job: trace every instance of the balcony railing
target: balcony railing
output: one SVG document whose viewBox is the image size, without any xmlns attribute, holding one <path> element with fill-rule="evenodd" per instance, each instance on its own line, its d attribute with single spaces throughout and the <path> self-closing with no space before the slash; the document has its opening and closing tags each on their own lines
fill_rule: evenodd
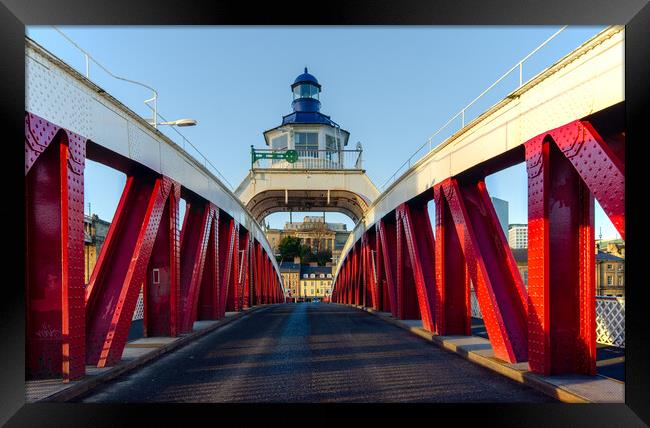
<svg viewBox="0 0 650 428">
<path fill-rule="evenodd" d="M 259 149 L 251 147 L 251 169 L 297 169 L 320 170 L 362 170 L 362 149 L 348 150 L 287 150 Z"/>
</svg>

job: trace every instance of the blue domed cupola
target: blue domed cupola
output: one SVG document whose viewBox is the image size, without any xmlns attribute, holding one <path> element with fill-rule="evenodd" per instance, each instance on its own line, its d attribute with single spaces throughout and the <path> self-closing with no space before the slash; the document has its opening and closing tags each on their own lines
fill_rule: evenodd
<svg viewBox="0 0 650 428">
<path fill-rule="evenodd" d="M 294 112 L 319 112 L 320 108 L 319 94 L 321 90 L 321 86 L 313 75 L 309 73 L 306 66 L 303 74 L 299 75 L 291 86 L 293 94 L 293 98 L 292 107 Z"/>
</svg>

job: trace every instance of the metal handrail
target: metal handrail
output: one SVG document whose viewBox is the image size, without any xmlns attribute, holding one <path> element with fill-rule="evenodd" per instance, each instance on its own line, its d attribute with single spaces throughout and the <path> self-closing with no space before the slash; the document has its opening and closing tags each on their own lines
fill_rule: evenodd
<svg viewBox="0 0 650 428">
<path fill-rule="evenodd" d="M 110 70 L 93 57 L 91 54 L 81 47 L 71 38 L 55 26 L 52 26 L 55 30 L 84 55 L 86 68 L 85 72 L 85 76 L 89 81 L 90 63 L 91 61 L 99 67 L 111 77 L 120 80 L 130 83 L 135 84 L 153 91 L 153 97 L 144 101 L 147 106 L 153 110 L 153 124 L 148 124 L 157 130 L 157 126 L 158 118 L 165 122 L 169 121 L 158 112 L 157 106 L 158 92 L 152 87 L 146 84 L 139 82 L 113 74 Z M 190 156 L 185 147 L 185 143 L 189 144 L 203 159 L 203 164 L 207 169 L 209 164 L 213 170 L 229 187 L 232 192 L 235 188 L 208 159 L 205 155 L 184 136 L 176 127 L 172 126 L 172 130 L 178 134 L 182 138 L 183 142 L 182 149 Z M 153 102 L 153 108 L 147 103 Z"/>
<path fill-rule="evenodd" d="M 413 158 L 428 144 L 428 150 L 425 155 L 429 153 L 433 149 L 432 140 L 451 123 L 460 116 L 461 120 L 461 130 L 465 125 L 465 112 L 481 98 L 499 83 L 511 74 L 514 70 L 519 69 L 519 88 L 523 87 L 523 65 L 529 58 L 555 38 L 568 27 L 565 25 L 548 38 L 518 62 L 501 76 L 480 94 L 453 116 L 427 139 L 402 165 L 382 184 L 381 189 L 385 190 L 387 186 L 395 179 L 397 175 L 406 164 L 410 169 Z"/>
<path fill-rule="evenodd" d="M 259 161 L 268 160 L 272 163 L 283 160 L 285 156 L 269 157 L 256 157 L 256 153 L 276 155 L 290 154 L 292 152 L 297 155 L 296 161 L 288 164 L 290 168 L 303 162 L 314 161 L 314 162 L 323 161 L 334 162 L 338 164 L 340 168 L 334 168 L 323 165 L 316 165 L 306 166 L 307 169 L 362 169 L 361 161 L 361 157 L 363 150 L 362 148 L 341 150 L 335 149 L 291 149 L 285 148 L 281 149 L 263 148 L 259 149 L 251 146 L 252 165 L 252 169 L 267 169 L 264 167 L 259 167 Z M 344 167 L 348 160 L 352 162 L 353 167 Z M 355 153 L 359 154 L 355 158 L 346 156 L 349 153 L 351 157 Z M 333 155 L 337 157 L 336 159 L 326 157 L 329 155 Z"/>
</svg>

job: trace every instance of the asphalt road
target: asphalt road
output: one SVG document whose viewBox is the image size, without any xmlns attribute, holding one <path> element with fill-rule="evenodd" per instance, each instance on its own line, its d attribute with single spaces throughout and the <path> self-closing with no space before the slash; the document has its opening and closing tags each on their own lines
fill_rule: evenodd
<svg viewBox="0 0 650 428">
<path fill-rule="evenodd" d="M 467 361 L 430 343 L 363 311 L 341 305 L 300 303 L 270 306 L 232 323 L 144 367 L 104 385 L 79 401 L 88 402 L 413 402 L 551 402 L 552 398 Z"/>
</svg>

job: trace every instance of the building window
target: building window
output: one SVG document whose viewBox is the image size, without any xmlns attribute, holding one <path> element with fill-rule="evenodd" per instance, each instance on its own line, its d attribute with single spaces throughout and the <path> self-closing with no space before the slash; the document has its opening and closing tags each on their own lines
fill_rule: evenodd
<svg viewBox="0 0 650 428">
<path fill-rule="evenodd" d="M 295 132 L 295 149 L 298 153 L 298 157 L 311 157 L 318 158 L 318 133 L 310 132 Z"/>
<path fill-rule="evenodd" d="M 327 278 L 332 278 L 332 274 L 330 273 L 328 273 L 327 276 Z"/>
<path fill-rule="evenodd" d="M 308 278 L 308 274 L 303 274 L 303 278 Z"/>
<path fill-rule="evenodd" d="M 330 135 L 326 135 L 326 156 L 328 160 L 332 161 L 337 160 L 337 154 L 340 147 L 340 139 L 335 139 L 335 137 Z"/>
<path fill-rule="evenodd" d="M 609 275 L 607 277 L 607 285 L 610 285 L 610 287 L 613 283 L 613 276 Z"/>
<path fill-rule="evenodd" d="M 325 274 L 322 274 L 322 273 L 318 276 L 321 278 L 325 278 Z"/>
<path fill-rule="evenodd" d="M 315 274 L 310 274 L 310 278 L 315 278 Z"/>
<path fill-rule="evenodd" d="M 613 265 L 611 264 L 607 264 L 607 270 L 613 270 Z"/>
<path fill-rule="evenodd" d="M 272 139 L 271 142 L 271 148 L 274 150 L 286 150 L 288 146 L 288 138 L 286 133 L 282 135 Z"/>
</svg>

